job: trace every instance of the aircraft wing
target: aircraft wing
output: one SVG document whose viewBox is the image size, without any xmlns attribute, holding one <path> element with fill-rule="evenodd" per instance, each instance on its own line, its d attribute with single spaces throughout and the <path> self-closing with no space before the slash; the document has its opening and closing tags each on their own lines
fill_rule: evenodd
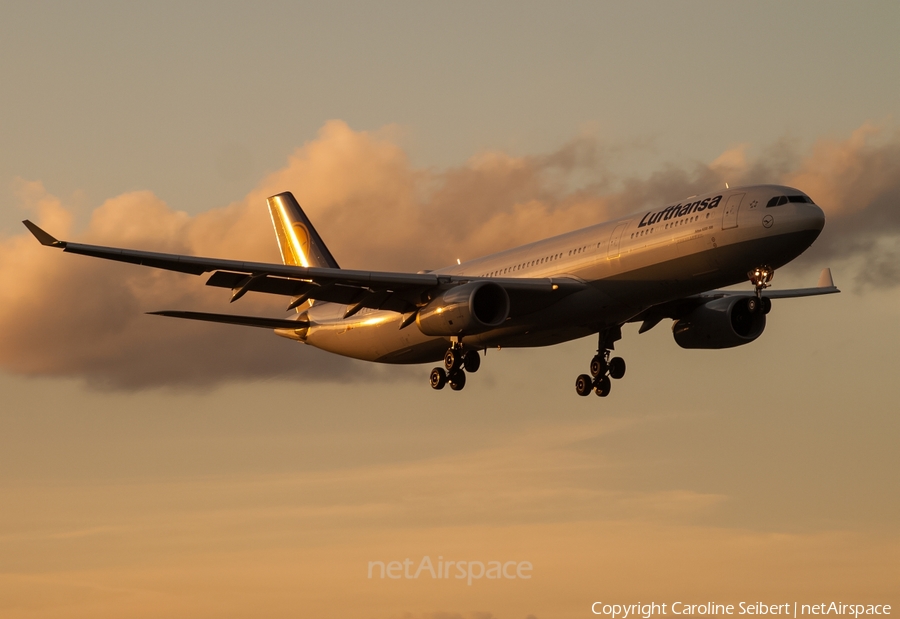
<svg viewBox="0 0 900 619">
<path fill-rule="evenodd" d="M 675 300 L 653 306 L 629 320 L 629 322 L 643 322 L 638 333 L 643 333 L 654 327 L 664 318 L 678 319 L 683 317 L 697 307 L 715 299 L 726 297 L 749 297 L 757 295 L 755 290 L 736 291 L 724 290 L 715 290 Z M 808 288 L 777 290 L 766 289 L 761 292 L 763 297 L 771 299 L 797 298 L 811 296 L 839 293 L 839 289 L 835 286 L 830 268 L 824 268 L 815 287 Z"/>
<path fill-rule="evenodd" d="M 586 284 L 569 278 L 484 278 L 436 273 L 400 273 L 297 266 L 271 263 L 260 263 L 180 255 L 82 244 L 59 240 L 26 219 L 24 224 L 43 245 L 59 248 L 66 252 L 196 275 L 213 272 L 206 285 L 232 289 L 232 303 L 251 291 L 270 293 L 292 297 L 291 309 L 307 299 L 312 299 L 349 305 L 348 316 L 365 307 L 407 313 L 423 305 L 426 293 L 437 288 L 447 287 L 482 279 L 489 279 L 503 287 L 510 297 L 510 316 L 524 315 L 548 306 L 568 295 L 586 288 Z"/>
<path fill-rule="evenodd" d="M 830 268 L 824 268 L 820 274 L 816 287 L 795 289 L 775 290 L 769 288 L 762 290 L 762 296 L 772 299 L 795 298 L 837 293 L 841 291 L 835 286 Z M 718 290 L 708 292 L 696 296 L 707 300 L 729 296 L 755 296 L 755 291 L 734 291 Z"/>
</svg>

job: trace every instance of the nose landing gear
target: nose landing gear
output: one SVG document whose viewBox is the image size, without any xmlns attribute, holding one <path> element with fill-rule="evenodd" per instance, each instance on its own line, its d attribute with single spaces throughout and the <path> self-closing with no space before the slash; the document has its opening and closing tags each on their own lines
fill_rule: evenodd
<svg viewBox="0 0 900 619">
<path fill-rule="evenodd" d="M 770 286 L 770 283 L 774 276 L 774 270 L 767 266 L 763 265 L 748 272 L 748 278 L 755 288 L 757 297 L 761 299 L 761 294 L 762 290 Z"/>
<path fill-rule="evenodd" d="M 461 391 L 466 385 L 466 372 L 475 373 L 480 367 L 480 356 L 478 351 L 473 349 L 464 350 L 460 338 L 453 337 L 451 342 L 451 346 L 447 351 L 444 357 L 444 367 L 436 367 L 432 369 L 430 376 L 430 384 L 433 389 L 440 390 L 449 382 L 450 388 L 455 391 Z"/>
<path fill-rule="evenodd" d="M 774 276 L 774 270 L 765 265 L 754 269 L 747 274 L 750 281 L 755 286 L 756 295 L 755 304 L 753 299 L 748 300 L 748 308 L 751 313 L 761 310 L 763 314 L 768 314 L 771 309 L 772 305 L 771 299 L 762 296 L 762 291 L 769 286 Z"/>
<path fill-rule="evenodd" d="M 621 338 L 621 331 L 620 326 L 600 332 L 599 336 L 598 351 L 591 361 L 590 366 L 590 375 L 584 374 L 578 376 L 576 380 L 576 391 L 579 396 L 587 396 L 593 391 L 600 397 L 606 397 L 611 391 L 611 379 L 620 379 L 625 375 L 626 367 L 625 361 L 620 357 L 610 357 L 611 352 L 614 348 L 614 342 Z"/>
</svg>

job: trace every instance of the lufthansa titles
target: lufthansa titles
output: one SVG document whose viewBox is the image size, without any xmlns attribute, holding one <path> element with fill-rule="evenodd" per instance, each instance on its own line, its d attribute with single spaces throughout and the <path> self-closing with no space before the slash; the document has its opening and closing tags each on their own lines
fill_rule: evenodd
<svg viewBox="0 0 900 619">
<path fill-rule="evenodd" d="M 667 221 L 674 218 L 679 218 L 689 214 L 715 208 L 719 205 L 722 195 L 718 195 L 712 198 L 706 198 L 701 201 L 697 201 L 669 206 L 659 211 L 652 211 L 644 215 L 637 227 L 642 227 L 655 224 L 662 220 Z"/>
</svg>

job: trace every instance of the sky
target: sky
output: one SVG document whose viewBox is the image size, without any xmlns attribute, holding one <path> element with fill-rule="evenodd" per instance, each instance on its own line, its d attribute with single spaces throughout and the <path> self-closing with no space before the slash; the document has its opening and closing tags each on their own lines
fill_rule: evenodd
<svg viewBox="0 0 900 619">
<path fill-rule="evenodd" d="M 5 617 L 362 617 L 374 619 L 532 619 L 588 617 L 593 602 L 862 603 L 900 605 L 900 476 L 897 367 L 900 362 L 900 80 L 897 3 L 770 2 L 498 3 L 108 3 L 6 2 L 0 10 L 0 391 L 0 613 Z M 27 217 L 64 240 L 248 260 L 279 261 L 264 198 L 292 190 L 343 267 L 411 271 L 444 266 L 726 185 L 786 183 L 807 192 L 826 212 L 827 228 L 809 251 L 776 274 L 775 287 L 813 286 L 822 268 L 831 267 L 841 295 L 776 301 L 763 336 L 750 345 L 724 351 L 682 351 L 665 323 L 642 335 L 630 324 L 616 350 L 629 368 L 607 399 L 577 398 L 572 385 L 595 351 L 594 337 L 542 349 L 489 351 L 463 392 L 433 391 L 426 385 L 430 366 L 384 367 L 336 357 L 255 329 L 161 319 L 144 313 L 167 308 L 284 316 L 283 301 L 250 294 L 228 308 L 228 292 L 204 286 L 202 278 L 63 254 L 40 246 L 19 223 Z M 369 565 L 429 560 L 529 564 L 528 579 L 369 578 Z"/>
</svg>

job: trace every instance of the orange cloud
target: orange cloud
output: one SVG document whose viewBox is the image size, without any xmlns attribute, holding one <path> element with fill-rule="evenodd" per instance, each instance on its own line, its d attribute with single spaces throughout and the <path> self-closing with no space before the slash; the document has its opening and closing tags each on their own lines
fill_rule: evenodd
<svg viewBox="0 0 900 619">
<path fill-rule="evenodd" d="M 814 145 L 811 155 L 804 160 L 798 168 L 785 174 L 782 178 L 786 184 L 803 188 L 808 193 L 816 197 L 817 202 L 831 215 L 843 215 L 865 210 L 883 194 L 897 188 L 896 176 L 900 159 L 900 135 L 886 136 L 882 130 L 868 122 L 853 132 L 847 140 L 821 140 Z"/>
<path fill-rule="evenodd" d="M 169 252 L 275 262 L 279 260 L 264 199 L 283 190 L 293 190 L 343 267 L 399 271 L 434 268 L 574 229 L 728 183 L 781 181 L 804 189 L 826 208 L 833 219 L 815 250 L 819 258 L 873 252 L 871 240 L 900 228 L 900 138 L 866 124 L 844 141 L 822 141 L 808 157 L 767 168 L 767 160 L 750 160 L 743 146 L 728 150 L 711 164 L 667 168 L 645 179 L 611 179 L 604 167 L 602 146 L 595 138 L 580 137 L 553 153 L 518 158 L 499 152 L 481 153 L 458 167 L 442 170 L 415 168 L 389 132 L 355 132 L 341 121 L 327 122 L 316 139 L 297 149 L 284 167 L 265 178 L 241 201 L 194 216 L 174 211 L 149 190 L 114 196 L 94 210 L 86 229 L 72 236 L 73 214 L 38 182 L 19 181 L 17 196 L 30 217 L 59 237 L 85 242 Z M 123 388 L 212 385 L 223 381 L 285 374 L 319 380 L 382 376 L 380 370 L 312 350 L 253 329 L 172 321 L 143 315 L 148 310 L 175 308 L 227 312 L 225 291 L 206 289 L 201 278 L 70 256 L 42 247 L 25 232 L 0 241 L 0 272 L 6 285 L 0 291 L 1 368 L 17 374 L 81 377 L 96 385 Z M 248 295 L 234 312 L 279 316 L 285 299 Z M 881 268 L 879 283 L 900 282 L 900 271 Z"/>
</svg>

